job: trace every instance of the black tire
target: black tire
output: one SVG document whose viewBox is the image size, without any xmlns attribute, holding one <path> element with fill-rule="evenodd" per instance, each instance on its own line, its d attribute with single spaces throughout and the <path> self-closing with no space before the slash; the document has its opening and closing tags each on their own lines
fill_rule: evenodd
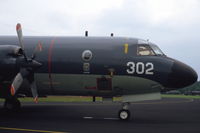
<svg viewBox="0 0 200 133">
<path fill-rule="evenodd" d="M 19 100 L 14 98 L 10 99 L 6 99 L 4 103 L 4 109 L 7 111 L 14 111 L 15 112 L 20 110 L 21 108 L 21 104 Z"/>
<path fill-rule="evenodd" d="M 122 120 L 130 120 L 131 115 L 129 110 L 121 109 L 118 114 L 119 119 Z"/>
</svg>

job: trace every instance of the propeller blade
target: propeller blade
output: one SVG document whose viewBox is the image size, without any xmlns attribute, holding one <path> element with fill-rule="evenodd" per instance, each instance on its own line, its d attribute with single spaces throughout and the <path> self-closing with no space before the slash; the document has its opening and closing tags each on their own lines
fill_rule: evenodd
<svg viewBox="0 0 200 133">
<path fill-rule="evenodd" d="M 11 86 L 11 94 L 13 97 L 23 82 L 23 78 L 20 72 L 19 72 L 14 79 L 14 80 Z"/>
<path fill-rule="evenodd" d="M 38 95 L 37 88 L 34 78 L 34 74 L 32 71 L 28 76 L 27 78 L 29 82 L 30 88 L 32 93 L 33 99 L 34 97 L 34 102 L 37 103 L 38 103 Z"/>
<path fill-rule="evenodd" d="M 23 37 L 21 24 L 19 23 L 16 25 L 16 29 L 19 41 L 20 46 L 24 52 L 24 50 Z"/>
<path fill-rule="evenodd" d="M 38 94 L 36 84 L 34 80 L 30 85 L 32 94 L 34 99 L 34 102 L 37 103 L 38 103 Z"/>
<path fill-rule="evenodd" d="M 23 40 L 22 28 L 20 23 L 19 23 L 16 25 L 16 29 L 19 41 L 20 47 L 22 48 L 24 57 L 25 57 L 25 60 L 27 60 L 27 58 L 25 52 Z"/>
<path fill-rule="evenodd" d="M 10 87 L 11 91 L 11 95 L 14 96 L 23 82 L 25 75 L 26 77 L 29 73 L 26 69 L 22 68 L 24 69 L 20 69 L 20 71 L 15 77 L 11 85 L 11 89 Z"/>
<path fill-rule="evenodd" d="M 42 43 L 39 41 L 32 54 L 31 58 L 32 60 L 35 59 L 37 53 L 42 51 Z"/>
</svg>

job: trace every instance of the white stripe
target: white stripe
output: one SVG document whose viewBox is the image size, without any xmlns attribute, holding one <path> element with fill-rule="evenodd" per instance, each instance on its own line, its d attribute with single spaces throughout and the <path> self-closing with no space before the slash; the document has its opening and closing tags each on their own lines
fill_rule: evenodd
<svg viewBox="0 0 200 133">
<path fill-rule="evenodd" d="M 93 117 L 89 117 L 88 118 L 87 116 L 82 118 L 86 119 L 93 119 Z"/>
<path fill-rule="evenodd" d="M 103 118 L 106 120 L 118 120 L 118 118 Z"/>
</svg>

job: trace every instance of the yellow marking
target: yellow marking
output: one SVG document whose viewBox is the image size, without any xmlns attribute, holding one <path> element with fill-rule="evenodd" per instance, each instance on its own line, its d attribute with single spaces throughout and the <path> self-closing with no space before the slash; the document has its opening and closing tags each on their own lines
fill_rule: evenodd
<svg viewBox="0 0 200 133">
<path fill-rule="evenodd" d="M 124 44 L 124 53 L 127 54 L 128 52 L 128 44 L 126 44 L 128 43 Z"/>
<path fill-rule="evenodd" d="M 70 133 L 68 132 L 61 132 L 53 131 L 39 130 L 27 129 L 15 128 L 1 127 L 0 128 L 0 129 L 4 130 L 8 130 L 19 131 L 29 132 L 33 132 L 46 133 Z"/>
</svg>

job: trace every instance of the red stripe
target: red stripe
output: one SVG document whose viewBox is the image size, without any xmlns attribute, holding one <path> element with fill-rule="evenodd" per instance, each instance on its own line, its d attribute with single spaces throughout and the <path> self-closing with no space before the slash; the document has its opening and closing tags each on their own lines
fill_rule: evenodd
<svg viewBox="0 0 200 133">
<path fill-rule="evenodd" d="M 52 39 L 49 49 L 48 54 L 48 69 L 49 75 L 50 85 L 52 89 L 52 79 L 51 75 L 52 65 L 52 50 L 55 43 L 55 39 Z"/>
</svg>

